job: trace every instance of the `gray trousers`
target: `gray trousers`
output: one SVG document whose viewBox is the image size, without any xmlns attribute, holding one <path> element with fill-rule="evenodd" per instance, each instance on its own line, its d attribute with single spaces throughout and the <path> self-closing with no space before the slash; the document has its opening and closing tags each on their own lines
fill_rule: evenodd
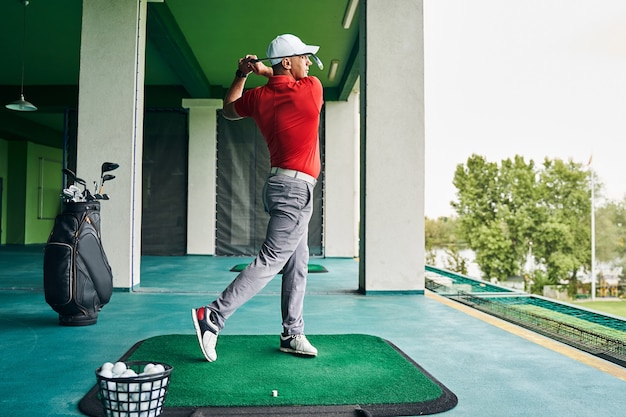
<svg viewBox="0 0 626 417">
<path fill-rule="evenodd" d="M 249 300 L 263 288 L 283 269 L 281 299 L 283 333 L 296 335 L 304 333 L 303 306 L 308 268 L 309 253 L 308 244 L 308 226 L 313 210 L 313 185 L 303 180 L 281 175 L 272 175 L 266 181 L 263 192 L 263 201 L 265 209 L 270 215 L 265 241 L 254 261 L 243 270 L 208 308 L 214 312 L 220 329 L 224 328 L 224 323 L 238 308 Z"/>
</svg>

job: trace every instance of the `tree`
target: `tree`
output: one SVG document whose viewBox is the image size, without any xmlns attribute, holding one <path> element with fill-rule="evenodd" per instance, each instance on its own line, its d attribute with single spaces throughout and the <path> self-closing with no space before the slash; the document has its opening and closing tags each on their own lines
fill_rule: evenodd
<svg viewBox="0 0 626 417">
<path fill-rule="evenodd" d="M 596 259 L 601 262 L 609 263 L 616 267 L 621 269 L 619 276 L 619 291 L 620 295 L 625 293 L 626 287 L 626 199 L 620 202 L 607 202 L 604 206 L 600 207 L 596 210 L 596 232 L 595 237 Z"/>
<path fill-rule="evenodd" d="M 476 252 L 476 261 L 484 275 L 484 279 L 497 278 L 504 281 L 510 276 L 519 275 L 527 254 L 528 244 L 534 224 L 529 218 L 529 214 L 534 210 L 536 197 L 534 189 L 535 175 L 533 162 L 526 163 L 522 157 L 516 156 L 513 160 L 507 159 L 499 166 L 495 163 L 487 162 L 483 156 L 472 155 L 465 165 L 457 165 L 453 182 L 457 189 L 458 201 L 452 203 L 459 217 L 460 232 L 470 248 Z"/>
<path fill-rule="evenodd" d="M 542 265 L 547 273 L 541 282 L 556 283 L 563 279 L 576 280 L 577 273 L 581 268 L 590 264 L 590 198 L 589 175 L 579 163 L 545 159 L 542 167 L 537 167 L 533 161 L 526 162 L 521 156 L 503 160 L 500 165 L 488 161 L 482 156 L 472 155 L 465 164 L 457 166 L 453 182 L 457 189 L 458 200 L 452 203 L 459 217 L 460 234 L 476 254 L 476 260 L 486 280 L 494 277 L 503 280 L 514 275 L 522 275 L 529 248 L 532 244 L 534 264 Z"/>
<path fill-rule="evenodd" d="M 468 260 L 462 257 L 460 253 L 460 249 L 464 243 L 459 237 L 458 228 L 458 220 L 454 217 L 440 217 L 436 219 L 432 219 L 425 217 L 425 244 L 426 250 L 425 259 L 427 265 L 437 265 L 437 260 L 438 250 L 442 249 L 445 255 L 444 262 L 444 268 L 451 271 L 466 275 L 468 271 Z"/>
<path fill-rule="evenodd" d="M 431 219 L 427 217 L 425 219 L 425 245 L 427 251 L 436 248 L 441 248 L 459 245 L 461 242 L 459 241 L 457 229 L 458 227 L 458 223 L 455 218 L 444 217 L 440 217 L 436 219 Z"/>
<path fill-rule="evenodd" d="M 554 160 L 545 159 L 542 172 L 540 173 L 538 187 L 540 214 L 537 220 L 541 220 L 533 239 L 533 250 L 537 261 L 545 266 L 548 282 L 555 284 L 567 279 L 570 283 L 570 294 L 574 294 L 577 281 L 577 274 L 582 269 L 589 269 L 591 258 L 590 224 L 591 208 L 589 172 L 585 171 L 582 165 L 571 161 L 567 162 L 558 159 Z"/>
<path fill-rule="evenodd" d="M 447 270 L 461 274 L 466 275 L 468 274 L 468 260 L 463 257 L 457 247 L 451 247 L 445 249 L 446 258 L 444 268 Z"/>
<path fill-rule="evenodd" d="M 595 238 L 596 256 L 599 261 L 604 262 L 619 262 L 620 258 L 626 257 L 626 200 L 619 202 L 608 202 L 603 206 L 598 208 L 595 213 L 596 219 L 596 231 Z"/>
</svg>

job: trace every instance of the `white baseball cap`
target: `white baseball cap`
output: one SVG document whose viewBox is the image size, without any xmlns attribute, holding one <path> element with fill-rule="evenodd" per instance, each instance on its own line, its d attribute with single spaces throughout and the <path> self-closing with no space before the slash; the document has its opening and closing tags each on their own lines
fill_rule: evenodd
<svg viewBox="0 0 626 417">
<path fill-rule="evenodd" d="M 275 38 L 269 45 L 267 51 L 267 55 L 272 65 L 280 63 L 283 57 L 302 55 L 309 55 L 317 53 L 320 47 L 315 45 L 308 45 L 302 42 L 297 36 L 290 34 L 284 34 Z"/>
</svg>

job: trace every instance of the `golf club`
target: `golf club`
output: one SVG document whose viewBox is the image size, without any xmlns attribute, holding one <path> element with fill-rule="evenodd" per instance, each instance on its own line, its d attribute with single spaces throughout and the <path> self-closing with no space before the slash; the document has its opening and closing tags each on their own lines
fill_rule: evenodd
<svg viewBox="0 0 626 417">
<path fill-rule="evenodd" d="M 87 187 L 86 182 L 84 179 L 76 177 L 74 177 L 74 183 L 77 184 L 82 185 L 85 192 L 86 190 L 87 192 Z"/>
<path fill-rule="evenodd" d="M 63 196 L 65 202 L 81 202 L 85 201 L 85 199 L 79 188 L 76 185 L 72 184 L 67 188 L 62 190 L 62 198 Z"/>
<path fill-rule="evenodd" d="M 101 177 L 103 176 L 105 172 L 109 172 L 114 170 L 118 168 L 119 166 L 119 164 L 110 162 L 103 162 L 101 168 Z"/>
<path fill-rule="evenodd" d="M 110 174 L 106 174 L 104 175 L 103 175 L 100 188 L 98 194 L 102 195 L 102 191 L 104 182 L 109 181 L 115 178 L 115 176 Z"/>
<path fill-rule="evenodd" d="M 65 202 L 68 202 L 73 200 L 74 198 L 74 194 L 71 190 L 67 189 L 63 189 L 61 195 Z"/>
<path fill-rule="evenodd" d="M 313 62 L 317 65 L 320 70 L 323 70 L 324 66 L 321 60 L 314 54 L 308 54 L 308 55 Z M 280 59 L 294 56 L 298 56 L 296 55 L 290 55 L 288 56 L 270 57 L 259 59 L 253 60 L 250 62 L 259 62 L 274 59 Z"/>
<path fill-rule="evenodd" d="M 109 181 L 115 178 L 115 175 L 105 174 L 118 168 L 119 164 L 111 162 L 104 162 L 101 167 L 101 177 L 100 186 L 98 190 L 98 181 L 93 181 L 94 187 L 94 191 L 93 195 L 88 188 L 87 183 L 84 179 L 77 177 L 75 172 L 66 167 L 62 169 L 66 183 L 72 183 L 67 185 L 66 188 L 62 190 L 61 196 L 65 203 L 76 202 L 86 202 L 97 200 L 109 200 L 109 196 L 106 194 L 102 194 L 102 191 L 104 182 Z M 82 192 L 78 186 L 78 185 L 82 185 Z"/>
<path fill-rule="evenodd" d="M 105 172 L 109 172 L 114 170 L 118 168 L 119 164 L 111 162 L 103 162 L 101 166 L 101 182 L 100 189 L 99 193 L 101 193 L 102 187 L 103 185 Z"/>
<path fill-rule="evenodd" d="M 75 182 L 76 174 L 71 170 L 67 168 L 63 168 L 62 171 L 66 178 L 66 182 L 65 185 L 68 186 L 70 182 L 73 183 Z"/>
<path fill-rule="evenodd" d="M 68 187 L 71 191 L 74 184 L 78 184 L 83 186 L 82 198 L 78 198 L 76 192 L 74 192 L 74 197 L 71 201 L 83 201 L 87 200 L 92 199 L 91 194 L 87 188 L 86 180 L 77 177 L 75 173 L 71 170 L 67 168 L 63 168 L 62 171 L 66 176 L 68 182 L 74 183 Z"/>
</svg>

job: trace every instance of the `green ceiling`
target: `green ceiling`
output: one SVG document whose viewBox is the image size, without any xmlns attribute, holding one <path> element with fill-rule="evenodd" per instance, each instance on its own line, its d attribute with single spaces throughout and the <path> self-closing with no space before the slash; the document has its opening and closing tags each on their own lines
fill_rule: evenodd
<svg viewBox="0 0 626 417">
<path fill-rule="evenodd" d="M 329 101 L 345 99 L 354 86 L 358 73 L 358 13 L 349 29 L 343 29 L 342 22 L 349 0 L 280 1 L 276 0 L 240 0 L 235 2 L 214 0 L 167 0 L 148 3 L 146 62 L 146 106 L 179 106 L 182 98 L 221 98 L 232 80 L 238 58 L 249 53 L 264 57 L 268 42 L 281 33 L 295 33 L 307 43 L 320 45 L 319 56 L 325 65 L 323 72 L 313 65 L 310 73 L 320 78 L 325 87 L 325 99 Z M 61 135 L 64 109 L 77 107 L 79 68 L 82 0 L 31 0 L 26 12 L 26 34 L 24 91 L 26 98 L 40 108 L 34 113 L 19 113 L 8 110 L 2 106 L 0 110 L 0 139 L 22 139 L 28 129 L 38 129 L 37 137 Z M 0 7 L 0 46 L 3 63 L 0 67 L 0 100 L 5 104 L 19 97 L 21 73 L 23 18 L 24 8 L 20 0 L 2 0 Z M 337 77 L 329 81 L 328 74 L 331 60 L 339 60 Z M 262 84 L 264 79 L 252 76 L 247 83 L 247 88 Z"/>
</svg>

